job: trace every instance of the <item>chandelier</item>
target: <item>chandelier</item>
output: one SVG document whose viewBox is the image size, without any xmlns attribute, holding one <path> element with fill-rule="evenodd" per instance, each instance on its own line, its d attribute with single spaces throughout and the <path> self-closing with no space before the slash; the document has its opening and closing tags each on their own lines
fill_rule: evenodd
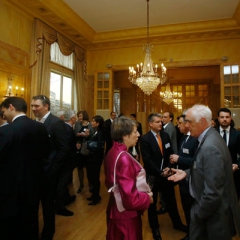
<svg viewBox="0 0 240 240">
<path fill-rule="evenodd" d="M 153 47 L 149 42 L 149 0 L 145 0 L 147 1 L 147 43 L 144 47 L 145 55 L 144 63 L 137 64 L 137 68 L 135 71 L 134 67 L 129 67 L 129 76 L 128 78 L 130 82 L 138 86 L 146 95 L 150 95 L 157 87 L 159 84 L 163 84 L 166 80 L 166 70 L 167 70 L 163 63 L 162 65 L 161 63 L 161 79 L 158 75 L 158 65 L 154 66 L 153 62 L 151 58 L 151 52 L 153 48 Z"/>
<path fill-rule="evenodd" d="M 166 90 L 164 92 L 160 92 L 160 96 L 165 103 L 169 105 L 170 103 L 174 101 L 175 98 L 183 96 L 182 95 L 182 93 L 171 91 L 169 82 L 166 86 Z"/>
</svg>

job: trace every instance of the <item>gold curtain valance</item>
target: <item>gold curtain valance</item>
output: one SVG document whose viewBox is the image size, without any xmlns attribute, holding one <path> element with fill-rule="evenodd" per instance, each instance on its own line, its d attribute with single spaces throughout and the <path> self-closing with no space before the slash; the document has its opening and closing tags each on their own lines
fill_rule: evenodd
<svg viewBox="0 0 240 240">
<path fill-rule="evenodd" d="M 32 54 L 31 63 L 31 67 L 35 65 L 37 61 L 37 55 L 42 51 L 43 39 L 45 39 L 48 44 L 51 44 L 55 42 L 58 42 L 60 49 L 60 50 L 63 54 L 64 55 L 68 56 L 69 55 L 73 52 L 75 52 L 78 61 L 83 62 L 85 58 L 85 50 L 80 47 L 73 42 L 44 23 L 39 20 L 40 19 L 35 19 L 34 26 L 33 25 L 34 30 L 33 30 L 35 37 L 34 35 L 33 42 L 34 40 L 33 46 L 32 46 L 36 54 Z"/>
<path fill-rule="evenodd" d="M 58 42 L 61 52 L 65 55 L 69 55 L 74 51 L 74 81 L 73 86 L 74 90 L 73 94 L 76 101 L 75 108 L 76 110 L 83 109 L 83 91 L 85 75 L 84 69 L 85 65 L 85 50 L 80 47 L 67 38 L 38 19 L 35 19 L 33 26 L 33 34 L 31 44 L 31 52 L 30 67 L 32 71 L 31 90 L 31 97 L 36 95 L 43 94 L 50 97 L 50 69 L 49 65 L 50 47 L 54 42 Z"/>
</svg>

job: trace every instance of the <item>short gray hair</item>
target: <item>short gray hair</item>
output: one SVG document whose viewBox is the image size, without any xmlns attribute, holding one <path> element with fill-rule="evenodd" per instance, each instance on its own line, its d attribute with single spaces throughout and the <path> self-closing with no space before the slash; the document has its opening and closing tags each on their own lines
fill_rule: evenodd
<svg viewBox="0 0 240 240">
<path fill-rule="evenodd" d="M 68 121 L 73 117 L 76 115 L 74 111 L 75 110 L 65 110 L 63 116 L 64 116 L 64 120 L 67 121 Z"/>
<path fill-rule="evenodd" d="M 151 113 L 148 117 L 147 121 L 148 119 L 148 123 L 151 122 L 153 122 L 155 117 L 159 117 L 162 118 L 162 114 L 158 113 Z"/>
<path fill-rule="evenodd" d="M 212 117 L 212 113 L 211 111 L 207 106 L 199 104 L 197 104 L 192 107 L 193 108 L 188 109 L 186 113 L 190 110 L 191 110 L 194 118 L 196 122 L 200 122 L 198 121 L 202 118 L 205 118 L 209 125 L 211 125 Z"/>
</svg>

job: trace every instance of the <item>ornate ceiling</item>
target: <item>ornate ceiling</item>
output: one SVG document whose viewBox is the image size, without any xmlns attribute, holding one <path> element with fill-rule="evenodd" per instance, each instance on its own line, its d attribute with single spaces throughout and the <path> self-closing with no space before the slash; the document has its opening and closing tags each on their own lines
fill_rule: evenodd
<svg viewBox="0 0 240 240">
<path fill-rule="evenodd" d="M 94 28 L 87 23 L 69 6 L 64 2 L 71 2 L 68 0 L 40 0 L 8 0 L 7 2 L 13 6 L 24 11 L 33 16 L 38 18 L 65 35 L 73 41 L 87 50 L 93 50 L 128 47 L 137 46 L 141 46 L 146 43 L 146 27 L 137 27 L 130 29 L 113 30 L 104 32 L 97 32 L 93 28 L 102 29 L 96 26 L 96 22 L 98 19 L 93 10 L 87 14 L 96 20 L 93 23 Z M 199 21 L 183 23 L 177 22 L 183 20 L 174 18 L 173 23 L 169 24 L 154 26 L 150 25 L 150 42 L 155 45 L 167 43 L 196 41 L 207 40 L 233 38 L 240 38 L 240 5 L 238 0 L 228 0 L 228 4 L 232 4 L 230 10 L 226 13 L 225 18 L 219 19 L 215 16 L 211 19 L 206 20 L 206 16 L 201 19 L 201 14 L 199 14 Z M 210 5 L 218 2 L 223 0 L 212 0 Z M 144 12 L 141 18 L 146 19 Z M 80 4 L 84 4 L 85 1 L 80 0 Z M 236 9 L 231 9 L 236 6 L 236 1 L 238 2 Z M 125 18 L 124 12 L 121 17 Z M 115 20 L 110 18 L 109 21 L 113 21 Z M 146 9 L 145 2 L 143 4 Z M 102 12 L 100 8 L 98 12 Z M 167 24 L 167 19 L 164 20 Z M 98 24 L 101 24 L 100 19 Z M 104 12 L 107 14 L 108 10 Z M 109 26 L 110 29 L 113 25 Z M 95 0 L 96 2 L 101 0 Z M 188 0 L 182 0 L 186 2 Z"/>
</svg>

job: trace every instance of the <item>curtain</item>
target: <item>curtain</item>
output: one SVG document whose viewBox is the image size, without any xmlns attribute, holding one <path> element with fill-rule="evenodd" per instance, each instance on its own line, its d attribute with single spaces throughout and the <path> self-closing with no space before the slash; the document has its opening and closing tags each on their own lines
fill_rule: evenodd
<svg viewBox="0 0 240 240">
<path fill-rule="evenodd" d="M 41 94 L 48 96 L 50 95 L 50 81 L 49 83 L 50 75 L 49 61 L 50 55 L 50 45 L 57 41 L 59 45 L 60 51 L 65 55 L 69 55 L 74 51 L 74 88 L 76 103 L 77 104 L 76 109 L 82 109 L 83 106 L 82 103 L 84 80 L 85 50 L 80 47 L 38 19 L 35 19 L 33 26 L 33 34 L 31 44 L 31 58 L 30 60 L 32 72 L 31 91 L 31 97 Z"/>
</svg>

